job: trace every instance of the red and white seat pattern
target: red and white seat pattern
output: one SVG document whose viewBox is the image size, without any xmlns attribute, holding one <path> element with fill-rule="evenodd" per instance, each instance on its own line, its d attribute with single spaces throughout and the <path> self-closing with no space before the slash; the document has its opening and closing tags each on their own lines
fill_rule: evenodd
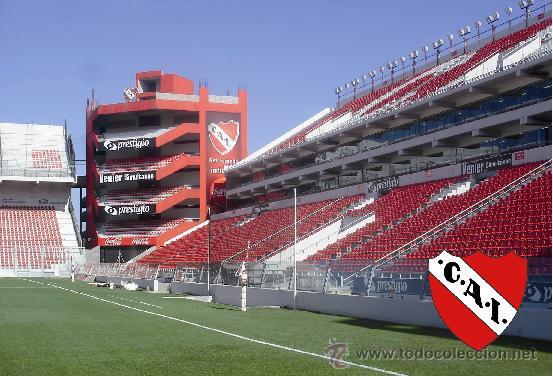
<svg viewBox="0 0 553 376">
<path fill-rule="evenodd" d="M 24 207 L 0 206 L 0 253 L 2 257 L 0 259 L 0 268 L 10 268 L 14 267 L 14 250 L 17 254 L 16 256 L 19 261 L 19 266 L 30 266 L 35 269 L 40 268 L 42 264 L 41 257 L 41 251 L 44 255 L 44 267 L 49 268 L 51 264 L 57 259 L 62 248 L 62 240 L 55 211 L 53 207 L 42 207 L 38 206 L 30 207 Z M 23 265 L 21 260 L 25 260 Z"/>
<path fill-rule="evenodd" d="M 189 156 L 189 154 L 183 153 L 177 155 L 165 156 L 152 156 L 136 158 L 120 159 L 115 159 L 107 160 L 105 164 L 99 167 L 100 173 L 115 173 L 122 172 L 145 171 L 154 171 L 167 166 L 184 157 Z"/>
<path fill-rule="evenodd" d="M 362 215 L 374 212 L 376 220 L 330 245 L 324 249 L 309 257 L 310 260 L 330 259 L 335 256 L 339 256 L 351 249 L 352 245 L 364 242 L 364 238 L 369 238 L 380 231 L 382 231 L 388 226 L 421 208 L 423 204 L 427 203 L 431 195 L 446 187 L 454 181 L 454 179 L 445 179 L 436 181 L 399 187 L 393 190 L 389 193 L 377 199 L 373 203 L 359 209 L 347 211 L 347 215 L 351 216 Z"/>
<path fill-rule="evenodd" d="M 160 249 L 153 252 L 142 258 L 139 262 L 149 264 L 166 264 L 187 263 L 202 263 L 207 261 L 207 251 L 208 225 L 204 226 L 194 231 L 182 238 Z M 226 231 L 231 231 L 235 225 L 246 218 L 246 216 L 238 216 L 219 220 L 213 220 L 211 224 L 211 238 L 214 240 L 225 236 Z"/>
<path fill-rule="evenodd" d="M 347 259 L 378 259 L 386 255 L 418 237 L 456 214 L 466 209 L 492 194 L 536 167 L 536 163 L 501 169 L 496 175 L 483 181 L 473 188 L 460 195 L 446 197 L 402 222 L 389 230 L 382 233 L 343 256 Z"/>
<path fill-rule="evenodd" d="M 435 239 L 428 244 L 422 246 L 416 251 L 408 255 L 409 258 L 431 258 L 446 250 L 458 256 L 465 256 L 477 251 L 482 251 L 491 256 L 501 256 L 511 251 L 525 257 L 551 257 L 551 212 L 552 208 L 551 183 L 551 171 L 548 171 L 502 200 L 483 211 L 472 217 L 452 230 Z"/>
<path fill-rule="evenodd" d="M 508 50 L 527 40 L 546 28 L 551 26 L 551 18 L 542 21 L 489 43 L 475 52 L 470 52 L 466 54 L 442 63 L 436 67 L 419 72 L 411 77 L 403 78 L 393 83 L 379 88 L 350 102 L 310 124 L 269 150 L 268 155 L 304 142 L 308 139 L 311 132 L 328 127 L 332 128 L 341 122 L 336 120 L 347 114 L 352 117 L 367 115 L 376 115 L 382 112 L 390 111 L 402 105 L 425 99 L 434 93 L 456 86 L 464 84 L 464 75 L 477 67 L 495 54 Z"/>
<path fill-rule="evenodd" d="M 212 220 L 211 260 L 215 262 L 224 260 L 235 255 L 232 261 L 257 260 L 293 242 L 293 225 L 294 211 L 293 207 L 265 211 L 254 218 L 237 217 L 221 220 Z M 179 262 L 207 262 L 207 228 L 202 228 L 152 253 L 139 261 L 143 262 L 154 263 L 172 266 Z M 298 206 L 298 224 L 297 229 L 298 237 L 305 235 L 340 217 L 345 209 L 362 199 L 362 195 L 356 195 L 333 200 L 327 200 Z M 308 217 L 312 213 L 317 214 Z"/>
<path fill-rule="evenodd" d="M 59 169 L 63 168 L 60 153 L 58 150 L 46 150 L 36 149 L 31 151 L 32 159 L 32 167 L 42 169 Z"/>
<path fill-rule="evenodd" d="M 457 256 L 463 257 L 478 251 L 493 257 L 500 257 L 514 250 L 519 256 L 528 258 L 528 275 L 551 275 L 551 221 L 552 199 L 551 192 L 552 188 L 551 171 L 548 171 L 539 177 L 483 211 L 479 212 L 454 228 L 408 254 L 381 268 L 381 272 L 402 273 L 422 273 L 428 271 L 428 259 L 433 258 L 445 250 Z"/>
<path fill-rule="evenodd" d="M 99 235 L 103 237 L 155 237 L 160 235 L 167 231 L 172 229 L 185 222 L 190 222 L 190 219 L 178 218 L 180 219 L 163 219 L 137 220 L 111 221 L 104 224 L 99 230 Z"/>
<path fill-rule="evenodd" d="M 191 189 L 191 186 L 174 186 L 170 187 L 158 187 L 139 190 L 115 190 L 106 192 L 100 200 L 101 204 L 106 205 L 113 205 L 130 204 L 134 205 L 147 204 L 156 204 L 185 190 Z"/>
</svg>

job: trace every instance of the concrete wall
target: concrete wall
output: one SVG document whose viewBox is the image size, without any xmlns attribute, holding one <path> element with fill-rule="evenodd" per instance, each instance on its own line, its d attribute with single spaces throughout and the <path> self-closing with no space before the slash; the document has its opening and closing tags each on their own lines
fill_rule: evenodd
<svg viewBox="0 0 553 376">
<path fill-rule="evenodd" d="M 305 292 L 297 292 L 296 309 L 328 314 L 352 317 L 404 324 L 426 326 L 445 329 L 445 326 L 431 301 L 422 301 L 418 299 L 385 298 Z M 551 311 L 546 309 L 521 308 L 504 334 L 513 336 L 551 341 L 551 332 L 552 328 Z M 247 307 L 270 306 L 280 306 L 293 307 L 293 292 L 286 290 L 277 290 L 257 288 L 247 288 Z M 211 289 L 214 302 L 236 306 L 240 306 L 240 287 L 232 286 L 212 285 Z M 201 284 L 173 282 L 171 286 L 171 293 L 181 293 L 193 295 L 205 295 L 207 291 L 206 284 Z"/>
</svg>

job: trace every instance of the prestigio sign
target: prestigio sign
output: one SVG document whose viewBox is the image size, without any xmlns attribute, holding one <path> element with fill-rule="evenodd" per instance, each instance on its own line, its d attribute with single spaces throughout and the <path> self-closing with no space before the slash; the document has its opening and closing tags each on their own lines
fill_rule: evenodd
<svg viewBox="0 0 553 376">
<path fill-rule="evenodd" d="M 145 204 L 139 205 L 118 205 L 112 206 L 108 205 L 104 206 L 104 211 L 109 215 L 114 216 L 130 214 L 131 215 L 138 215 L 154 213 L 155 209 L 155 205 Z"/>
<path fill-rule="evenodd" d="M 127 150 L 136 150 L 153 146 L 155 144 L 153 139 L 145 138 L 133 138 L 135 139 L 115 140 L 108 140 L 104 141 L 101 145 L 101 149 L 104 149 L 108 151 Z"/>
<path fill-rule="evenodd" d="M 445 251 L 429 261 L 429 278 L 431 291 L 434 304 L 442 320 L 459 339 L 475 350 L 479 350 L 487 346 L 499 336 L 508 326 L 515 316 L 522 301 L 526 287 L 527 271 L 527 261 L 512 252 L 502 257 L 497 258 L 487 256 L 479 252 L 462 258 L 454 256 Z"/>
</svg>

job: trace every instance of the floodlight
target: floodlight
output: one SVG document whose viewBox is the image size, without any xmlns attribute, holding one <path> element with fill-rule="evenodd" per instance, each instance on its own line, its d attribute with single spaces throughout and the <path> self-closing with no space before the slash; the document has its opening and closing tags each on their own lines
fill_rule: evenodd
<svg viewBox="0 0 553 376">
<path fill-rule="evenodd" d="M 466 36 L 471 33 L 469 32 L 471 31 L 470 26 L 467 25 L 465 28 L 461 28 L 458 30 L 458 34 L 463 38 L 464 50 L 464 54 L 466 54 Z"/>
<path fill-rule="evenodd" d="M 437 49 L 442 46 L 444 42 L 441 38 L 433 42 L 433 48 L 436 49 Z"/>
<path fill-rule="evenodd" d="M 487 24 L 491 24 L 492 28 L 492 40 L 496 41 L 495 40 L 495 33 L 496 27 L 494 23 L 499 20 L 500 16 L 501 15 L 497 12 L 494 13 L 494 14 L 487 16 L 486 21 L 489 23 Z"/>
<path fill-rule="evenodd" d="M 520 8 L 525 10 L 525 22 L 527 28 L 528 26 L 529 19 L 530 13 L 529 9 L 533 4 L 533 0 L 528 0 L 526 1 L 519 1 L 519 6 Z"/>
<path fill-rule="evenodd" d="M 490 24 L 499 20 L 500 16 L 501 15 L 497 12 L 495 12 L 495 13 L 486 17 L 486 21 Z"/>
</svg>

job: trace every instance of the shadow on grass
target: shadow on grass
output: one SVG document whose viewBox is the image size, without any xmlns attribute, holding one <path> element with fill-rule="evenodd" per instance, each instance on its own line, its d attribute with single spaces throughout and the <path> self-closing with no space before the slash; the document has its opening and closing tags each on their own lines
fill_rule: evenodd
<svg viewBox="0 0 553 376">
<path fill-rule="evenodd" d="M 380 321 L 355 318 L 350 318 L 343 317 L 334 321 L 337 323 L 376 330 L 383 330 L 397 332 L 414 335 L 427 336 L 458 340 L 449 330 L 420 326 L 392 323 Z M 534 348 L 539 351 L 551 353 L 552 347 L 551 342 L 521 338 L 509 336 L 501 336 L 492 343 L 493 345 L 519 349 L 526 348 Z"/>
<path fill-rule="evenodd" d="M 226 307 L 222 305 L 220 306 L 216 306 L 210 305 L 209 308 L 219 310 L 235 311 L 239 311 L 239 309 L 234 307 Z"/>
</svg>

